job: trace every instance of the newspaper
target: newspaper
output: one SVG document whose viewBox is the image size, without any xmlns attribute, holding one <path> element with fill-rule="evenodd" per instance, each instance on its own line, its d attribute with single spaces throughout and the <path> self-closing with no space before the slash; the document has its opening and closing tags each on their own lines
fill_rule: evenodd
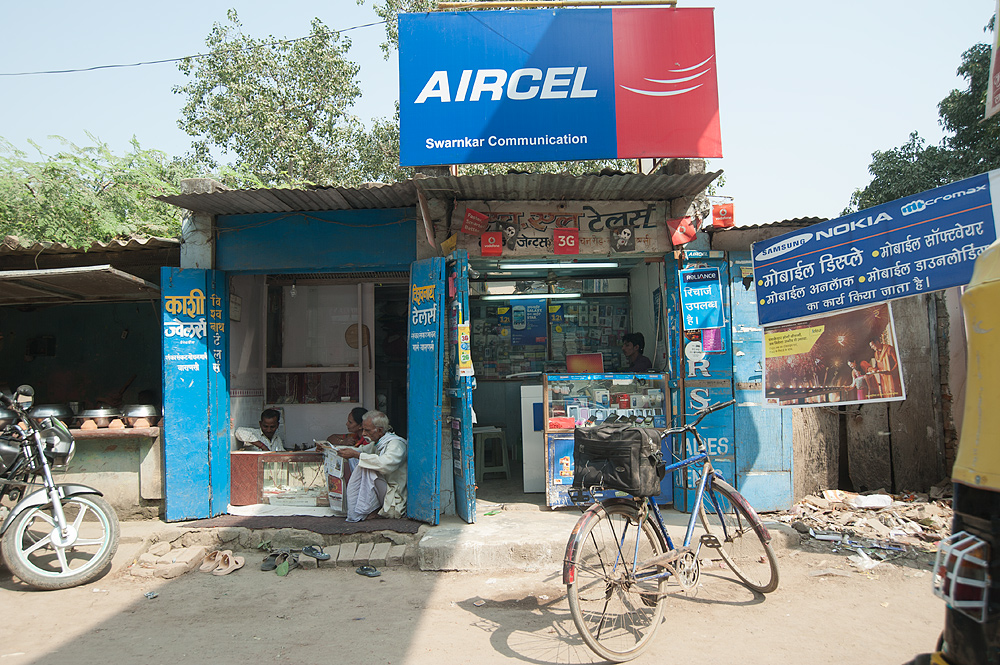
<svg viewBox="0 0 1000 665">
<path fill-rule="evenodd" d="M 324 463 L 327 480 L 327 488 L 330 508 L 336 516 L 346 516 L 347 512 L 346 505 L 346 489 L 345 476 L 349 475 L 346 469 L 346 459 L 339 456 L 337 451 L 344 446 L 335 446 L 326 441 L 314 441 L 317 446 L 324 454 Z"/>
</svg>

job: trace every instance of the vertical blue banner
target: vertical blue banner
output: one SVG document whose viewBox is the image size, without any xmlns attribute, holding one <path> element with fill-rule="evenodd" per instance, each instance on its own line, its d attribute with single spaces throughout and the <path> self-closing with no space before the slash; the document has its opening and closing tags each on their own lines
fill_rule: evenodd
<svg viewBox="0 0 1000 665">
<path fill-rule="evenodd" d="M 526 345 L 545 344 L 547 339 L 546 305 L 547 301 L 543 299 L 528 299 L 511 301 L 512 341 L 513 345 Z"/>
<path fill-rule="evenodd" d="M 161 302 L 163 370 L 164 442 L 164 474 L 167 521 L 210 517 L 210 462 L 208 433 L 211 429 L 209 419 L 209 386 L 208 375 L 210 368 L 206 306 L 206 270 L 161 268 Z"/>
<path fill-rule="evenodd" d="M 720 270 L 716 268 L 697 268 L 680 271 L 681 293 L 681 300 L 684 319 L 684 329 L 689 330 L 722 328 L 724 324 L 723 319 L 723 303 L 720 276 Z"/>
</svg>

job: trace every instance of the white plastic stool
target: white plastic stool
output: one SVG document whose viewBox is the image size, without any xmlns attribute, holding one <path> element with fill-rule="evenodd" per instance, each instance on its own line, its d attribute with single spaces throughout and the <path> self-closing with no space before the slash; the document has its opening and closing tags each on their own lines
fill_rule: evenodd
<svg viewBox="0 0 1000 665">
<path fill-rule="evenodd" d="M 510 479 L 510 471 L 507 458 L 505 435 L 504 430 L 490 427 L 488 431 L 473 432 L 475 455 L 475 474 L 477 483 L 482 481 L 484 474 L 489 473 L 504 473 L 506 479 Z M 486 466 L 485 459 L 485 452 L 488 445 L 490 449 L 490 466 Z"/>
</svg>

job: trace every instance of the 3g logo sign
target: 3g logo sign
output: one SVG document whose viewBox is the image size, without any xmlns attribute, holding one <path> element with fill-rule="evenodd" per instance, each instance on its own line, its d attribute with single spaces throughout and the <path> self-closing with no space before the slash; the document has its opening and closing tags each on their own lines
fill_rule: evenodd
<svg viewBox="0 0 1000 665">
<path fill-rule="evenodd" d="M 553 252 L 556 254 L 579 254 L 579 230 L 572 228 L 564 228 L 560 229 L 554 229 L 553 234 Z"/>
</svg>

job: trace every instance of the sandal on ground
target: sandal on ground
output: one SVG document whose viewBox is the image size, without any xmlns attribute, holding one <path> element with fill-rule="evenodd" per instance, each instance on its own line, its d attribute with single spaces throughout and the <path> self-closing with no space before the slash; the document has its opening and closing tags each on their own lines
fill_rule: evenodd
<svg viewBox="0 0 1000 665">
<path fill-rule="evenodd" d="M 282 549 L 280 550 L 275 550 L 269 553 L 263 560 L 260 567 L 261 571 L 268 571 L 275 570 L 277 566 L 280 562 L 278 560 L 279 556 L 286 555 L 290 552 L 286 549 Z M 282 556 L 282 562 L 284 559 Z"/>
<path fill-rule="evenodd" d="M 377 570 L 374 566 L 367 565 L 363 565 L 356 569 L 356 573 L 365 576 L 374 578 L 380 576 L 381 572 Z"/>
<path fill-rule="evenodd" d="M 277 566 L 275 571 L 278 576 L 285 576 L 293 569 L 299 567 L 298 554 L 285 552 L 280 555 L 277 560 Z"/>
<path fill-rule="evenodd" d="M 208 553 L 204 556 L 199 569 L 200 572 L 213 572 L 219 565 L 223 551 L 215 550 Z"/>
<path fill-rule="evenodd" d="M 330 559 L 331 555 L 323 551 L 322 547 L 315 545 L 310 545 L 302 548 L 302 553 L 308 556 L 316 559 L 320 561 L 326 561 Z"/>
<path fill-rule="evenodd" d="M 219 566 L 211 573 L 218 576 L 226 575 L 244 566 L 245 562 L 244 558 L 234 554 L 232 551 L 226 550 L 221 554 Z"/>
</svg>

